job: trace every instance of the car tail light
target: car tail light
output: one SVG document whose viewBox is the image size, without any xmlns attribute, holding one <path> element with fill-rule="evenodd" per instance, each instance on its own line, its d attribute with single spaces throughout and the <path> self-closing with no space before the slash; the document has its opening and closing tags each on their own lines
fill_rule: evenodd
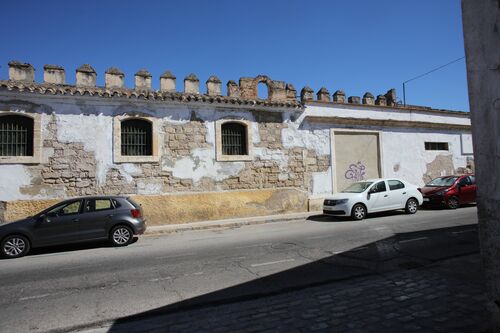
<svg viewBox="0 0 500 333">
<path fill-rule="evenodd" d="M 135 218 L 139 218 L 141 217 L 141 213 L 140 209 L 132 209 L 131 212 L 132 217 Z"/>
</svg>

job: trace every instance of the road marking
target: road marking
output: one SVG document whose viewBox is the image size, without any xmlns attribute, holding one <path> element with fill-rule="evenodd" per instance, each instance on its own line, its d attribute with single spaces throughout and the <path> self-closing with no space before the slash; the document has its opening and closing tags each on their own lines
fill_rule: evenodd
<svg viewBox="0 0 500 333">
<path fill-rule="evenodd" d="M 51 295 L 50 293 L 48 294 L 44 294 L 32 296 L 24 297 L 17 299 L 20 301 L 24 301 L 34 299 L 38 299 L 46 297 Z"/>
<path fill-rule="evenodd" d="M 467 229 L 469 230 L 457 231 L 451 233 L 456 234 L 458 234 L 470 232 L 477 232 L 477 230 L 475 229 Z"/>
<path fill-rule="evenodd" d="M 171 280 L 173 278 L 169 276 L 168 277 L 158 278 L 149 279 L 150 282 L 155 282 L 167 280 Z"/>
<path fill-rule="evenodd" d="M 373 230 L 378 231 L 383 231 L 392 230 L 389 227 L 385 226 L 380 226 L 382 227 L 377 227 L 373 228 Z"/>
<path fill-rule="evenodd" d="M 406 243 L 416 241 L 428 239 L 428 237 L 419 237 L 421 238 L 417 238 L 404 240 L 399 241 L 399 243 Z"/>
<path fill-rule="evenodd" d="M 281 263 L 288 262 L 292 262 L 296 260 L 292 258 L 293 259 L 287 259 L 275 261 L 262 263 L 252 264 L 251 263 L 251 267 L 256 267 L 270 265 Z"/>
<path fill-rule="evenodd" d="M 227 259 L 234 260 L 239 260 L 246 259 L 246 258 L 245 256 L 242 256 L 238 257 L 231 257 Z"/>
<path fill-rule="evenodd" d="M 166 259 L 177 258 L 187 256 L 196 255 L 196 253 L 194 252 L 191 252 L 187 253 L 181 254 L 169 256 L 156 257 L 156 259 L 160 260 L 161 259 Z"/>
<path fill-rule="evenodd" d="M 260 247 L 272 245 L 272 243 L 259 243 L 261 244 L 256 244 L 244 246 L 239 246 L 235 248 L 239 249 L 243 249 L 247 248 Z"/>
<path fill-rule="evenodd" d="M 201 271 L 202 272 L 196 272 L 191 275 L 199 275 L 197 276 L 202 275 L 205 273 Z"/>
</svg>

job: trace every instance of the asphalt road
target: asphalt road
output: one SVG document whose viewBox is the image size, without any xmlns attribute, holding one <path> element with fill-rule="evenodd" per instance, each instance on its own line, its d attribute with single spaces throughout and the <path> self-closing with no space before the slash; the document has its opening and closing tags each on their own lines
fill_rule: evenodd
<svg viewBox="0 0 500 333">
<path fill-rule="evenodd" d="M 262 224 L 224 230 L 191 231 L 167 235 L 142 237 L 135 243 L 123 248 L 112 248 L 103 243 L 86 245 L 42 249 L 24 258 L 0 261 L 0 332 L 37 332 L 73 330 L 131 315 L 159 311 L 179 311 L 184 307 L 191 307 L 212 302 L 222 303 L 231 299 L 248 298 L 260 293 L 278 293 L 281 289 L 292 288 L 384 270 L 399 269 L 477 251 L 477 220 L 475 207 L 467 207 L 456 210 L 423 210 L 414 215 L 395 213 L 377 215 L 360 222 L 315 216 L 303 221 Z"/>
</svg>

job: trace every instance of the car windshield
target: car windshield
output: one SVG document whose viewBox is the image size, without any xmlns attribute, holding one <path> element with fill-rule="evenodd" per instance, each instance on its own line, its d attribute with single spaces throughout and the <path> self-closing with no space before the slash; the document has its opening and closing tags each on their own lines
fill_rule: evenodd
<svg viewBox="0 0 500 333">
<path fill-rule="evenodd" d="M 360 193 L 365 191 L 373 182 L 357 182 L 352 184 L 343 190 L 342 193 Z"/>
<path fill-rule="evenodd" d="M 441 177 L 434 179 L 425 186 L 434 187 L 448 187 L 452 185 L 456 181 L 458 177 L 455 177 L 450 176 L 446 177 Z"/>
</svg>

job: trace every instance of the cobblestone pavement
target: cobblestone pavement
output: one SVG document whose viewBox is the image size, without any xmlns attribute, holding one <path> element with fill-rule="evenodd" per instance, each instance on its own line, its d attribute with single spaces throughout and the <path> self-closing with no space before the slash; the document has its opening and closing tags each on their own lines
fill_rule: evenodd
<svg viewBox="0 0 500 333">
<path fill-rule="evenodd" d="M 487 332 L 486 325 L 488 319 L 485 305 L 486 301 L 478 255 L 470 255 L 435 263 L 421 268 L 396 271 L 335 282 L 291 292 L 235 303 L 201 308 L 161 315 L 152 318 L 129 322 L 117 322 L 111 327 L 89 330 L 88 332 L 243 332 L 446 332 Z"/>
</svg>

